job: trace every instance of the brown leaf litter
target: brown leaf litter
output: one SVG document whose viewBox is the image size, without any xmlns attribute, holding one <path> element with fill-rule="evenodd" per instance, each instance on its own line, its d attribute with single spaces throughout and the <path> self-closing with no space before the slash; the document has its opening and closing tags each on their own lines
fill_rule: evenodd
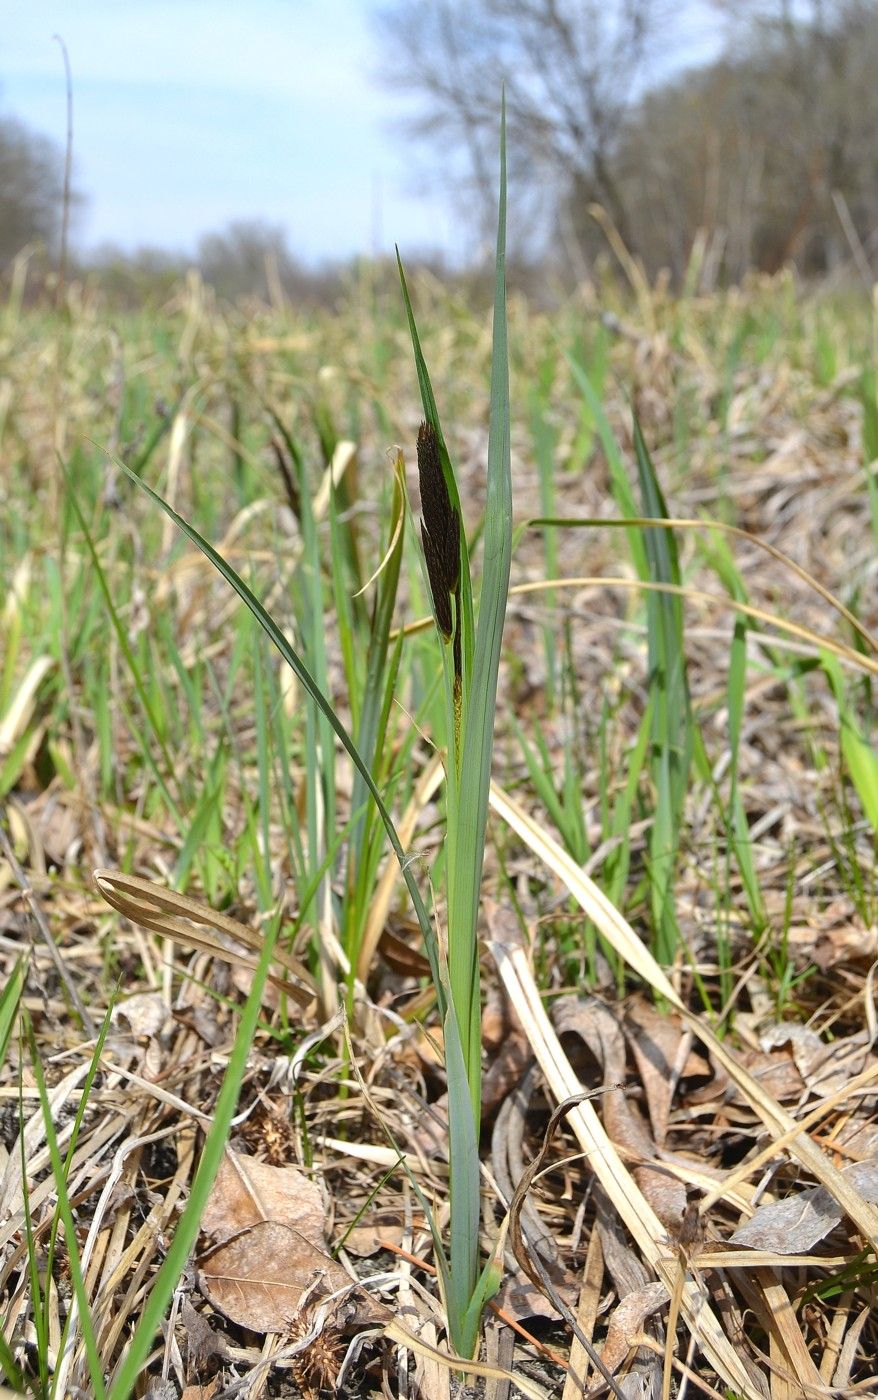
<svg viewBox="0 0 878 1400">
<path fill-rule="evenodd" d="M 841 779 L 836 706 L 811 663 L 814 647 L 757 616 L 748 619 L 748 668 L 737 776 L 769 927 L 757 940 L 719 805 L 697 774 L 687 801 L 676 891 L 684 946 L 659 987 L 640 945 L 598 908 L 584 910 L 536 828 L 547 825 L 500 707 L 496 775 L 521 811 L 495 806 L 485 890 L 515 926 L 487 914 L 483 1248 L 492 1248 L 504 1210 L 517 1195 L 518 1253 L 505 1249 L 506 1284 L 486 1327 L 485 1395 L 508 1400 L 516 1371 L 525 1390 L 575 1400 L 599 1383 L 595 1356 L 621 1394 L 737 1392 L 751 1400 L 808 1400 L 870 1393 L 878 1350 L 874 1232 L 878 1115 L 875 1042 L 875 842 Z M 183 1208 L 228 1058 L 238 1007 L 261 943 L 260 904 L 247 868 L 229 886 L 229 906 L 199 918 L 167 891 L 184 839 L 156 797 L 126 718 L 138 705 L 111 638 L 105 639 L 114 772 L 99 775 L 98 727 L 75 655 L 65 705 L 54 705 L 56 679 L 37 642 L 17 673 L 0 761 L 21 741 L 21 771 L 5 803 L 8 852 L 0 853 L 0 986 L 26 953 L 25 1000 L 41 1050 L 62 1154 L 84 1109 L 67 1179 L 98 1348 L 109 1374 L 122 1354 Z M 302 940 L 285 944 L 244 1079 L 235 1130 L 204 1220 L 195 1268 L 187 1270 L 145 1383 L 153 1400 L 221 1400 L 225 1392 L 287 1395 L 335 1384 L 352 1331 L 382 1327 L 350 1372 L 358 1392 L 446 1398 L 452 1389 L 422 1205 L 384 1130 L 403 1148 L 417 1188 L 443 1212 L 447 1196 L 440 1041 L 395 866 L 389 863 L 374 897 L 349 1042 L 371 1100 L 365 1104 L 338 1031 L 298 1060 L 300 1045 L 330 1018 Z M 651 326 L 609 332 L 605 408 L 626 459 L 630 457 L 629 388 L 641 409 L 658 474 L 680 516 L 721 515 L 775 545 L 878 627 L 875 555 L 864 492 L 862 408 L 844 380 L 846 345 L 838 332 L 839 382 L 821 386 L 805 334 L 793 355 L 782 341 L 762 360 L 734 347 L 743 314 L 799 317 L 812 332 L 823 312 L 780 283 L 685 306 L 654 296 Z M 622 843 L 604 827 L 643 717 L 646 666 L 640 614 L 620 531 L 557 532 L 561 574 L 618 577 L 619 584 L 511 597 L 502 678 L 506 706 L 541 732 L 558 772 L 569 740 L 585 756 L 581 792 L 591 875 L 603 882 Z M 201 473 L 226 472 L 228 444 L 215 433 L 233 386 L 242 403 L 289 403 L 290 373 L 321 386 L 327 414 L 347 421 L 347 389 L 377 375 L 355 316 L 342 312 L 319 329 L 225 320 L 192 297 L 167 314 L 185 352 L 170 370 L 138 331 L 122 348 L 125 371 L 169 395 L 181 374 L 205 403 L 201 419 L 184 405 L 176 472 L 183 502 Z M 5 1336 L 25 1369 L 33 1360 L 24 1192 L 43 1269 L 56 1203 L 35 1081 L 13 1042 L 0 1081 L 0 1301 Z M 230 668 L 233 605 L 211 572 L 186 549 L 151 562 L 102 555 L 138 645 L 160 619 L 178 637 L 184 667 Z M 527 382 L 541 356 L 556 355 L 544 410 L 556 436 L 558 515 L 612 515 L 606 455 L 557 355 L 556 328 L 522 303 L 512 311 Z M 727 784 L 729 607 L 695 532 L 679 533 L 682 568 L 699 595 L 685 604 L 690 684 L 717 785 Z M 57 441 L 37 344 L 24 320 L 8 325 L 15 387 L 0 475 L 27 512 L 44 497 Z M 479 325 L 437 346 L 437 371 L 453 401 L 449 432 L 467 513 L 478 504 L 486 426 L 468 382 L 486 367 L 487 337 Z M 295 534 L 272 494 L 223 524 L 225 547 L 252 570 L 288 625 L 286 593 Z M 732 549 L 753 605 L 833 640 L 845 627 L 823 597 L 745 538 Z M 114 372 L 99 315 L 84 305 L 72 320 L 67 433 L 111 441 L 113 406 L 93 385 Z M 255 789 L 252 708 L 237 697 L 226 714 L 206 699 L 202 719 L 210 742 L 232 740 L 240 759 L 221 814 L 223 848 L 235 851 Z M 399 822 L 407 848 L 436 847 L 441 759 L 425 745 L 411 754 L 417 784 Z M 639 934 L 652 803 L 645 782 L 632 809 L 624 911 Z M 414 444 L 420 414 L 401 342 L 378 389 L 391 414 L 394 438 Z M 283 826 L 272 809 L 265 856 L 291 928 L 300 912 Z M 512 437 L 519 518 L 538 513 L 541 487 L 526 424 L 516 419 Z M 578 688 L 574 715 L 548 706 L 544 628 L 551 628 Z M 61 1235 L 47 1322 L 55 1358 L 72 1305 L 65 1242 Z M 109 912 L 90 886 L 91 870 L 126 866 L 105 888 L 142 901 L 137 921 Z M 123 988 L 87 1104 L 80 1103 L 96 1031 L 117 978 Z M 515 551 L 516 583 L 545 582 L 544 540 L 530 530 Z M 383 461 L 388 427 L 361 416 L 360 475 Z M 62 1394 L 88 1390 L 79 1331 L 73 1352 L 57 1360 Z M 569 943 L 600 929 L 589 997 Z M 247 450 L 271 449 L 267 426 L 254 407 Z M 556 1102 L 598 1089 L 547 1133 Z M 782 997 L 770 957 L 784 947 L 792 980 Z M 202 754 L 179 756 L 182 775 L 198 792 Z M 620 996 L 608 950 L 625 964 L 630 995 Z M 345 819 L 351 784 L 339 763 L 339 814 Z M 601 306 L 574 308 L 589 337 Z M 304 415 L 295 424 L 310 452 L 321 450 Z M 607 708 L 602 762 L 596 760 L 597 717 Z M 24 603 L 36 619 L 44 601 L 34 587 Z M 339 704 L 341 667 L 333 653 L 329 666 Z M 185 692 L 172 677 L 168 691 L 186 712 Z M 194 873 L 186 894 L 209 903 Z M 131 532 L 148 527 L 131 501 Z M 720 903 L 714 870 L 728 863 Z M 42 580 L 38 540 L 29 568 Z"/>
</svg>

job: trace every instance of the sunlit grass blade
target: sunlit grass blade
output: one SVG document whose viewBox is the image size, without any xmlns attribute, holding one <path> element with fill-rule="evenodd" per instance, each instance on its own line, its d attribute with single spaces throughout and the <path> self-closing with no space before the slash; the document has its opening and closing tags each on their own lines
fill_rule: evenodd
<svg viewBox="0 0 878 1400">
<path fill-rule="evenodd" d="M 424 555 L 445 679 L 447 753 L 446 774 L 447 1003 L 445 1010 L 446 1066 L 450 1111 L 450 1173 L 451 1261 L 447 1303 L 452 1344 L 467 1355 L 475 1344 L 480 1305 L 478 1220 L 479 1216 L 478 1144 L 481 1114 L 481 1062 L 478 918 L 491 771 L 499 658 L 507 602 L 512 541 L 509 378 L 505 278 L 506 197 L 505 106 L 501 125 L 500 186 L 495 282 L 489 434 L 482 584 L 475 629 L 468 555 L 459 494 L 445 444 L 401 263 L 400 275 L 426 421 L 418 437 Z"/>
<path fill-rule="evenodd" d="M 459 818 L 460 825 L 452 843 L 459 857 L 450 871 L 449 900 L 449 929 L 458 917 L 464 929 L 470 930 L 470 946 L 449 942 L 449 972 L 452 995 L 460 1018 L 464 1052 L 478 1121 L 480 1065 L 477 924 L 491 771 L 499 662 L 508 593 L 512 542 L 512 504 L 509 383 L 505 274 L 506 206 L 505 123 L 501 136 L 501 175 L 496 264 L 489 435 L 482 585 L 479 606 L 471 696 L 466 698 Z"/>
<path fill-rule="evenodd" d="M 652 770 L 656 793 L 656 809 L 650 835 L 651 899 L 658 960 L 666 965 L 672 962 L 679 938 L 673 884 L 679 848 L 682 818 L 693 748 L 692 717 L 685 663 L 682 598 L 671 593 L 648 593 L 647 614 L 650 690 L 653 697 Z M 651 580 L 680 588 L 681 576 L 673 531 L 649 528 L 642 531 Z M 638 421 L 634 419 L 634 439 L 639 481 L 645 515 L 662 519 L 669 515 Z"/>
<path fill-rule="evenodd" d="M 834 657 L 823 654 L 822 664 L 835 698 L 839 716 L 841 752 L 853 785 L 862 805 L 863 810 L 874 832 L 878 835 L 878 756 L 866 737 L 847 696 L 841 669 Z"/>
<path fill-rule="evenodd" d="M 245 604 L 269 639 L 312 698 L 331 729 L 349 755 L 379 811 L 413 903 L 437 985 L 439 985 L 439 968 L 435 937 L 414 873 L 398 838 L 394 824 L 373 778 L 345 727 L 305 664 L 274 619 L 240 576 L 207 540 L 182 517 L 152 488 L 119 460 L 114 458 L 116 465 L 162 509 L 182 532 L 205 556 Z"/>
<path fill-rule="evenodd" d="M 259 1017 L 280 923 L 277 916 L 266 930 L 262 949 L 249 994 L 241 1012 L 239 1025 L 213 1114 L 213 1119 L 191 1187 L 186 1207 L 176 1224 L 168 1251 L 156 1276 L 129 1343 L 112 1378 L 111 1387 L 112 1400 L 128 1400 L 141 1377 L 144 1365 L 178 1282 L 197 1239 L 201 1218 L 221 1162 L 245 1073 Z"/>
<path fill-rule="evenodd" d="M 4 1062 L 9 1043 L 15 1026 L 26 976 L 27 962 L 25 957 L 21 956 L 17 960 L 0 994 L 0 1063 Z"/>
<path fill-rule="evenodd" d="M 102 1400 L 106 1393 L 103 1371 L 91 1320 L 73 1216 L 67 1189 L 67 1170 L 60 1153 L 40 1055 L 29 1016 L 25 1013 L 24 1027 L 30 1055 L 32 1069 L 38 1090 L 53 1178 L 57 1195 L 57 1212 L 63 1227 L 72 1287 L 78 1310 L 90 1379 L 96 1400 Z M 51 1286 L 48 1275 L 46 1288 Z M 26 1170 L 22 1181 L 27 1182 Z M 104 1024 L 109 1025 L 109 1016 Z"/>
</svg>

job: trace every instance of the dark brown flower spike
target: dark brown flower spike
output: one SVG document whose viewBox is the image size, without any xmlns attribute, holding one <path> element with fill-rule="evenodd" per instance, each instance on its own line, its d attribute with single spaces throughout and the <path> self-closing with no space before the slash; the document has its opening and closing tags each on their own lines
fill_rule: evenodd
<svg viewBox="0 0 878 1400">
<path fill-rule="evenodd" d="M 419 429 L 417 447 L 422 516 L 421 529 L 424 553 L 437 623 L 446 641 L 450 641 L 455 629 L 451 600 L 458 594 L 460 578 L 460 525 L 458 512 L 452 505 L 442 467 L 437 435 L 431 424 L 424 422 Z"/>
</svg>

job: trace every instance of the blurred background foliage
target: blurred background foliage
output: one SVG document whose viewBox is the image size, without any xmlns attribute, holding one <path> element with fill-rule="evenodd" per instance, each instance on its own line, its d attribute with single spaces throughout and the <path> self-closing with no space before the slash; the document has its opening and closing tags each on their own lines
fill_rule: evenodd
<svg viewBox="0 0 878 1400">
<path fill-rule="evenodd" d="M 521 195 L 516 279 L 531 291 L 567 287 L 590 277 L 625 248 L 650 281 L 664 275 L 675 288 L 693 282 L 701 291 L 739 281 L 751 270 L 772 272 L 789 265 L 808 278 L 853 271 L 870 284 L 878 264 L 878 3 L 874 0 L 705 0 L 699 5 L 701 42 L 685 41 L 685 20 L 693 11 L 664 0 L 393 0 L 373 16 L 383 80 L 413 99 L 412 115 L 401 129 L 428 181 L 449 187 L 464 217 L 491 226 L 497 94 L 501 78 L 506 86 L 514 180 Z M 164 299 L 194 264 L 221 298 L 332 304 L 350 277 L 351 265 L 305 265 L 289 247 L 284 229 L 254 218 L 204 236 L 193 256 L 149 246 L 132 253 L 105 246 L 73 261 L 74 272 L 125 304 Z M 0 119 L 0 274 L 28 249 L 31 290 L 53 276 L 63 215 L 64 152 L 10 117 Z M 473 276 L 479 269 L 450 269 L 436 257 L 425 259 L 439 275 Z M 77 189 L 75 172 L 70 205 L 73 226 L 88 194 Z"/>
</svg>

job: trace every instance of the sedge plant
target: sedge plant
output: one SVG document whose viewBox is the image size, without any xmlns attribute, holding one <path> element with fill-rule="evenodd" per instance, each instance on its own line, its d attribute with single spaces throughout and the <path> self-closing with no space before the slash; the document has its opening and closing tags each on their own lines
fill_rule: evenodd
<svg viewBox="0 0 878 1400">
<path fill-rule="evenodd" d="M 465 1360 L 476 1352 L 482 1309 L 498 1281 L 495 1257 L 480 1267 L 479 1235 L 480 1215 L 479 1139 L 481 1114 L 481 1027 L 477 922 L 487 820 L 499 660 L 508 591 L 512 543 L 509 384 L 505 276 L 506 177 L 505 112 L 501 130 L 500 188 L 494 310 L 486 514 L 483 535 L 483 565 L 479 603 L 475 605 L 460 498 L 419 338 L 401 261 L 399 267 L 424 412 L 418 443 L 424 561 L 442 657 L 446 723 L 446 896 L 443 926 L 436 929 L 376 778 L 376 770 L 342 721 L 325 688 L 242 577 L 173 507 L 122 462 L 117 464 L 156 502 L 234 589 L 298 679 L 314 707 L 326 743 L 337 740 L 350 757 L 357 774 L 358 811 L 353 812 L 355 840 L 363 796 L 372 800 L 398 861 L 422 931 L 442 1023 L 449 1102 L 450 1240 L 447 1248 L 435 1225 L 433 1231 L 451 1346 Z M 147 1307 L 151 1327 L 166 1295 L 163 1290 Z M 364 743 L 375 728 L 361 719 L 358 736 Z M 170 1283 L 170 1255 L 163 1270 L 165 1291 Z M 142 1326 L 138 1333 L 142 1346 L 150 1327 Z M 182 1268 L 186 1256 L 175 1258 L 173 1268 Z"/>
<path fill-rule="evenodd" d="M 512 543 L 509 380 L 505 280 L 506 178 L 504 121 L 501 136 L 501 171 L 495 282 L 486 508 L 483 535 L 483 567 L 478 608 L 474 604 L 468 551 L 458 490 L 423 353 L 401 262 L 400 273 L 425 418 L 418 435 L 418 463 L 422 510 L 421 537 L 434 621 L 442 650 L 446 724 L 446 937 L 440 945 L 440 977 L 445 995 L 445 1038 L 450 1124 L 451 1249 L 445 1289 L 452 1343 L 463 1356 L 472 1355 L 491 1273 L 479 1273 L 479 1181 L 478 1144 L 481 1113 L 481 1056 L 478 934 L 477 929 L 490 782 L 499 660 L 509 583 Z"/>
</svg>

